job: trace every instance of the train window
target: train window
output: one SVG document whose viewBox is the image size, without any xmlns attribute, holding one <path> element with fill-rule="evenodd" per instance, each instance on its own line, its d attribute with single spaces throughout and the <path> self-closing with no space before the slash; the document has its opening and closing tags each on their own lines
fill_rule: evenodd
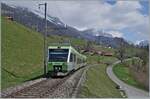
<svg viewBox="0 0 150 99">
<path fill-rule="evenodd" d="M 60 62 L 58 61 L 62 62 L 66 62 L 68 57 L 68 49 L 49 49 L 49 61 L 52 62 Z"/>
</svg>

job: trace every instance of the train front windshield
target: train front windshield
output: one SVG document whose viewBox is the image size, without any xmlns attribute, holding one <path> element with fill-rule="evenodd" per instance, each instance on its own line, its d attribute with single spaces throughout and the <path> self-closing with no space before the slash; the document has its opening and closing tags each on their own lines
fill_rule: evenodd
<svg viewBox="0 0 150 99">
<path fill-rule="evenodd" d="M 67 62 L 68 54 L 69 50 L 67 49 L 49 49 L 49 62 Z"/>
</svg>

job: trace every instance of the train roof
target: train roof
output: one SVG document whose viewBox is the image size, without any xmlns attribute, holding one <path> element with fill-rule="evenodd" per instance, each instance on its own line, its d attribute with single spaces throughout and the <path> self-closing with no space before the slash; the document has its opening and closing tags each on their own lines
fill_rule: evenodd
<svg viewBox="0 0 150 99">
<path fill-rule="evenodd" d="M 68 43 L 52 43 L 47 47 L 50 48 L 60 48 L 58 47 L 65 48 L 70 48 L 71 45 Z"/>
<path fill-rule="evenodd" d="M 71 46 L 70 47 L 71 51 L 76 54 L 80 57 L 85 58 L 86 60 L 86 56 L 81 54 Z"/>
</svg>

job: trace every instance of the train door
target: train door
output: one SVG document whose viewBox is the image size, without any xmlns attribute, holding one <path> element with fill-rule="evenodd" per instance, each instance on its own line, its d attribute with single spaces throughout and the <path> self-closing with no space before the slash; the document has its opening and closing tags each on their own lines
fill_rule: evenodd
<svg viewBox="0 0 150 99">
<path fill-rule="evenodd" d="M 74 66 L 73 61 L 73 55 L 74 54 L 70 53 L 69 62 L 68 69 L 69 71 L 73 69 L 73 64 Z"/>
</svg>

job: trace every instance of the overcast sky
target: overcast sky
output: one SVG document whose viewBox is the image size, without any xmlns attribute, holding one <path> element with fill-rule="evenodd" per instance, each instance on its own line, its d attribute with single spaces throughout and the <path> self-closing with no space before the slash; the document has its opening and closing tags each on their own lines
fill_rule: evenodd
<svg viewBox="0 0 150 99">
<path fill-rule="evenodd" d="M 67 0 L 65 1 L 61 0 L 53 1 L 55 0 L 47 1 L 32 1 L 26 0 L 28 1 L 4 1 L 5 3 L 13 5 L 22 6 L 26 7 L 33 10 L 38 10 L 38 4 L 41 3 L 47 2 L 48 4 L 48 14 L 52 16 L 58 17 L 61 21 L 80 30 L 88 29 L 89 28 L 93 28 L 102 30 L 106 31 L 111 34 L 115 37 L 122 37 L 130 41 L 135 42 L 142 40 L 146 40 L 146 39 L 150 38 L 149 31 L 149 13 L 148 15 L 149 9 L 148 0 L 135 1 L 135 0 L 129 1 L 131 0 L 123 1 L 124 0 L 119 1 L 109 2 L 113 0 L 104 0 L 106 1 L 98 0 L 75 0 Z"/>
</svg>

